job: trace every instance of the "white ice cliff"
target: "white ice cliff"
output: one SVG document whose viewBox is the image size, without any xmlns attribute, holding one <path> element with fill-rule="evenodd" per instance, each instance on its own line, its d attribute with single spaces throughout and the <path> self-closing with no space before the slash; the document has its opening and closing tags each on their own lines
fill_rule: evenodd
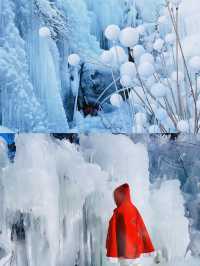
<svg viewBox="0 0 200 266">
<path fill-rule="evenodd" d="M 115 206 L 112 193 L 116 186 L 125 182 L 129 182 L 132 192 L 132 199 L 141 212 L 152 237 L 156 250 L 162 253 L 160 265 L 180 265 L 195 266 L 199 264 L 198 258 L 191 257 L 190 251 L 184 259 L 189 242 L 189 222 L 185 216 L 184 201 L 180 189 L 180 183 L 176 180 L 167 180 L 152 186 L 149 180 L 149 166 L 147 148 L 145 144 L 135 144 L 129 137 L 105 135 L 81 136 L 79 147 L 66 141 L 59 141 L 43 135 L 19 135 L 16 140 L 17 148 L 15 162 L 11 164 L 6 160 L 5 151 L 1 146 L 1 209 L 1 222 L 0 247 L 5 253 L 0 262 L 12 260 L 13 265 L 35 265 L 90 266 L 111 265 L 105 255 L 105 241 L 109 218 Z M 144 265 L 153 265 L 152 259 L 143 260 Z M 17 230 L 22 224 L 21 231 Z M 23 163 L 26 157 L 26 164 Z"/>
</svg>

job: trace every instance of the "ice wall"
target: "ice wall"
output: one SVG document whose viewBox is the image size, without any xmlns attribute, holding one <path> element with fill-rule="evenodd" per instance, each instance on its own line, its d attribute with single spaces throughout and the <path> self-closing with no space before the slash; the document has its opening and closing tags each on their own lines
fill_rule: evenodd
<svg viewBox="0 0 200 266">
<path fill-rule="evenodd" d="M 94 36 L 90 35 L 90 20 L 84 1 L 56 1 L 53 3 L 47 0 L 16 1 L 12 0 L 6 1 L 1 0 L 0 5 L 1 18 L 0 23 L 0 34 L 1 44 L 0 55 L 1 65 L 0 69 L 1 77 L 0 83 L 1 89 L 1 124 L 15 130 L 27 131 L 54 132 L 68 132 L 68 119 L 70 116 L 70 107 L 73 103 L 73 97 L 70 98 L 71 93 L 70 76 L 71 75 L 67 62 L 68 55 L 73 52 L 77 52 L 81 54 L 83 59 L 89 60 L 90 57 L 95 55 L 100 51 L 99 46 Z M 42 38 L 39 34 L 39 29 L 43 26 L 48 26 L 51 32 L 51 38 Z"/>
<path fill-rule="evenodd" d="M 25 49 L 25 41 L 20 37 L 20 32 L 15 23 L 16 15 L 15 7 L 12 1 L 1 1 L 0 2 L 0 69 L 1 109 L 0 107 L 1 116 L 0 120 L 2 125 L 16 130 L 26 131 L 30 130 L 35 131 L 44 131 L 48 130 L 48 123 L 45 110 L 36 96 L 28 74 L 28 66 Z"/>
<path fill-rule="evenodd" d="M 159 15 L 159 11 L 165 2 L 164 0 L 99 0 L 95 1 L 87 0 L 58 0 L 54 1 L 46 0 L 10 0 L 6 1 L 0 0 L 0 63 L 1 113 L 0 121 L 2 125 L 17 131 L 41 131 L 68 132 L 71 125 L 74 104 L 73 87 L 73 79 L 76 79 L 72 69 L 68 65 L 67 58 L 70 53 L 78 53 L 83 61 L 88 67 L 83 69 L 84 74 L 79 96 L 80 106 L 84 103 L 83 94 L 90 100 L 98 97 L 98 93 L 102 91 L 109 83 L 108 73 L 103 73 L 95 61 L 101 52 L 101 48 L 108 48 L 110 44 L 106 40 L 103 33 L 108 24 L 118 24 L 121 28 L 126 25 L 135 25 L 137 16 L 137 21 L 154 22 Z M 199 6 L 197 0 L 188 1 L 183 0 L 180 9 L 180 26 L 181 36 L 188 37 L 183 42 L 184 53 L 188 56 L 199 54 L 198 45 L 200 40 L 196 30 L 199 24 Z M 39 34 L 39 28 L 47 25 L 52 35 L 48 38 L 42 38 Z M 89 128 L 96 126 L 95 119 L 90 122 Z"/>
<path fill-rule="evenodd" d="M 58 215 L 59 181 L 57 178 L 54 156 L 46 156 L 49 152 L 54 153 L 51 149 L 51 145 L 44 136 L 42 137 L 34 135 L 25 135 L 18 137 L 16 142 L 17 150 L 17 155 L 14 163 L 9 167 L 4 175 L 5 201 L 6 208 L 9 210 L 8 222 L 11 226 L 15 221 L 15 216 L 17 212 L 21 211 L 27 218 L 25 223 L 25 227 L 27 231 L 26 238 L 23 249 L 27 251 L 22 256 L 33 265 L 38 265 L 42 263 L 44 265 L 56 265 L 57 258 L 58 254 L 57 253 L 59 245 L 59 238 L 54 236 L 58 235 L 59 225 Z M 21 243 L 19 241 L 13 244 L 17 248 Z M 24 158 L 26 158 L 26 166 L 22 167 L 24 163 Z M 11 228 L 7 227 L 9 233 Z M 22 265 L 26 265 L 24 261 Z M 17 252 L 18 256 L 21 255 Z"/>
<path fill-rule="evenodd" d="M 183 265 L 196 265 L 191 263 L 192 258 L 184 259 L 186 248 L 189 243 L 188 222 L 184 215 L 184 202 L 180 190 L 178 181 L 166 181 L 151 188 L 149 180 L 147 147 L 143 144 L 134 144 L 130 137 L 122 136 L 102 135 L 80 136 L 80 147 L 65 141 L 58 141 L 46 135 L 17 135 L 17 152 L 14 164 L 8 164 L 1 179 L 5 193 L 5 202 L 4 207 L 6 214 L 5 234 L 1 238 L 5 243 L 9 242 L 8 250 L 13 251 L 21 262 L 20 266 L 24 266 L 28 260 L 31 265 L 38 265 L 89 266 L 111 265 L 105 256 L 105 241 L 108 222 L 115 206 L 112 193 L 116 186 L 125 182 L 129 182 L 133 201 L 139 209 L 151 234 L 156 250 L 161 250 L 164 257 L 170 261 L 165 265 L 177 265 L 176 261 L 181 261 Z M 19 217 L 19 212 L 23 214 L 26 236 L 25 240 L 15 239 L 11 245 L 10 236 L 13 225 Z M 23 163 L 26 157 L 26 164 Z"/>
<path fill-rule="evenodd" d="M 42 104 L 46 111 L 49 124 L 49 131 L 54 132 L 66 132 L 68 129 L 68 123 L 63 104 L 61 85 L 60 62 L 59 64 L 60 57 L 56 43 L 53 37 L 57 29 L 57 19 L 58 15 L 48 1 L 29 1 L 29 2 L 21 0 L 16 2 L 16 9 L 18 9 L 17 24 L 21 32 L 22 38 L 24 39 L 26 46 L 26 53 L 29 65 L 29 73 L 31 81 L 33 85 L 34 91 L 37 97 Z M 52 36 L 48 38 L 42 37 L 39 34 L 40 27 L 46 24 L 51 30 Z M 54 15 L 55 19 L 52 19 Z M 63 26 L 65 26 L 63 21 Z"/>
<path fill-rule="evenodd" d="M 135 1 L 137 5 L 138 6 L 141 13 L 141 15 L 144 21 L 149 22 L 155 22 L 155 20 L 159 14 L 160 8 L 162 8 L 162 7 L 165 2 L 164 0 L 150 0 L 152 1 L 146 0 L 137 0 Z"/>
<path fill-rule="evenodd" d="M 108 0 L 104 1 L 98 0 L 99 1 L 83 0 L 86 2 L 88 10 L 89 10 L 89 15 L 92 23 L 91 24 L 91 33 L 95 36 L 96 36 L 99 41 L 102 48 L 106 48 L 108 46 L 108 42 L 106 40 L 104 36 L 104 31 L 106 27 L 110 24 L 113 24 L 122 25 L 123 23 L 124 7 L 125 9 L 124 1 L 122 0 L 115 1 L 115 0 L 108 1 Z M 113 10 L 115 10 L 114 14 Z"/>
</svg>

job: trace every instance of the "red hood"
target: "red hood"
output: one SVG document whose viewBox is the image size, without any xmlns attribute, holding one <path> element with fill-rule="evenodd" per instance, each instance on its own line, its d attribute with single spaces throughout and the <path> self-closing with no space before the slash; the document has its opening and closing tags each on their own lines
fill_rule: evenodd
<svg viewBox="0 0 200 266">
<path fill-rule="evenodd" d="M 114 190 L 114 199 L 117 206 L 118 208 L 122 203 L 127 202 L 131 202 L 130 192 L 130 188 L 128 184 L 126 183 L 118 187 Z"/>
<path fill-rule="evenodd" d="M 149 254 L 155 250 L 143 220 L 139 212 L 135 206 L 131 202 L 130 189 L 128 184 L 124 184 L 115 189 L 114 193 L 114 197 L 117 207 L 114 212 L 109 222 L 109 226 L 106 241 L 107 257 L 115 258 L 130 259 L 134 259 L 138 258 L 143 254 Z"/>
</svg>

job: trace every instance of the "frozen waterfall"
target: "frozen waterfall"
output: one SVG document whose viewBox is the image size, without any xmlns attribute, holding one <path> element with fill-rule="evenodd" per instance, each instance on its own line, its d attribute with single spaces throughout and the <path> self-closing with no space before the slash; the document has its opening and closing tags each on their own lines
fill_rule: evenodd
<svg viewBox="0 0 200 266">
<path fill-rule="evenodd" d="M 189 254 L 184 258 L 189 242 L 188 221 L 184 215 L 184 201 L 180 189 L 180 183 L 175 180 L 164 181 L 153 186 L 149 183 L 148 160 L 147 146 L 143 144 L 135 144 L 129 137 L 123 136 L 106 135 L 80 136 L 80 147 L 65 141 L 60 141 L 46 135 L 22 135 L 16 137 L 17 152 L 15 162 L 11 164 L 6 160 L 5 149 L 1 148 L 1 194 L 1 210 L 2 232 L 0 236 L 0 247 L 5 253 L 0 263 L 6 260 L 12 261 L 12 265 L 53 266 L 57 265 L 68 266 L 105 266 L 111 265 L 105 256 L 105 240 L 109 217 L 115 207 L 112 196 L 112 192 L 116 186 L 124 182 L 129 182 L 132 192 L 132 199 L 141 212 L 149 230 L 156 248 L 163 254 L 161 265 L 188 265 L 194 266 L 200 264 Z M 153 265 L 151 260 L 145 260 L 143 265 Z M 23 162 L 26 157 L 26 164 Z"/>
<path fill-rule="evenodd" d="M 117 127 L 118 113 L 111 112 L 112 106 L 105 106 L 105 117 L 98 113 L 97 117 L 81 117 L 84 113 L 77 114 L 77 124 L 73 123 L 73 113 L 76 100 L 73 94 L 73 84 L 77 83 L 79 88 L 78 107 L 82 112 L 84 104 L 94 103 L 102 92 L 109 84 L 111 79 L 109 71 L 99 66 L 99 57 L 103 49 L 108 49 L 112 43 L 105 38 L 104 33 L 106 27 L 110 24 L 116 24 L 121 28 L 142 23 L 155 26 L 158 17 L 164 15 L 161 10 L 166 1 L 162 0 L 108 0 L 104 1 L 100 0 L 95 1 L 87 0 L 58 0 L 54 1 L 46 0 L 10 0 L 6 1 L 0 0 L 0 95 L 1 99 L 0 116 L 0 122 L 2 126 L 7 127 L 14 131 L 33 132 L 51 132 L 90 131 L 105 130 L 110 131 L 109 126 Z M 180 6 L 180 27 L 183 47 L 186 57 L 199 55 L 198 45 L 200 40 L 197 30 L 199 23 L 199 5 L 198 0 L 183 0 Z M 82 64 L 76 76 L 73 70 L 68 64 L 67 58 L 72 52 L 80 55 Z M 42 27 L 48 27 L 50 36 L 40 36 L 39 31 Z M 129 131 L 128 117 L 124 116 L 125 122 Z M 121 112 L 127 113 L 125 104 Z M 111 85 L 109 93 L 115 89 Z M 149 31 L 153 31 L 150 26 Z"/>
</svg>

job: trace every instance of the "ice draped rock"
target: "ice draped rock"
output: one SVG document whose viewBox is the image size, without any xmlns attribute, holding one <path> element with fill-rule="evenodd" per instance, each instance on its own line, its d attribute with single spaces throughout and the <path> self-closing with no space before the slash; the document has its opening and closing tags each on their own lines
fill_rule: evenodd
<svg viewBox="0 0 200 266">
<path fill-rule="evenodd" d="M 83 70 L 81 81 L 81 89 L 80 87 L 79 98 L 80 96 L 82 100 L 84 96 L 85 98 L 86 96 L 87 101 L 91 103 L 95 103 L 97 99 L 101 94 L 104 90 L 106 88 L 113 82 L 112 77 L 110 73 L 110 70 L 104 67 L 98 68 L 94 68 L 89 64 L 85 64 Z M 100 100 L 102 100 L 107 96 L 113 92 L 115 91 L 115 89 L 114 84 L 112 84 L 101 98 Z M 116 79 L 117 78 L 117 74 L 115 74 Z"/>
<path fill-rule="evenodd" d="M 39 263 L 45 266 L 55 266 L 56 264 L 68 266 L 79 264 L 87 266 L 93 253 L 92 260 L 94 266 L 110 264 L 105 257 L 105 240 L 109 219 L 115 206 L 112 192 L 115 187 L 125 182 L 130 182 L 132 200 L 143 216 L 155 247 L 164 254 L 162 264 L 169 266 L 199 266 L 199 258 L 193 259 L 189 255 L 184 259 L 185 252 L 189 243 L 189 222 L 185 212 L 183 195 L 180 188 L 180 182 L 171 178 L 178 178 L 183 181 L 184 170 L 179 159 L 183 160 L 184 166 L 187 166 L 187 174 L 192 177 L 187 179 L 184 190 L 187 194 L 187 207 L 192 215 L 196 227 L 199 223 L 196 214 L 199 209 L 198 193 L 200 190 L 198 185 L 199 161 L 200 155 L 197 141 L 195 147 L 189 143 L 187 147 L 187 137 L 184 142 L 177 143 L 163 139 L 152 137 L 150 145 L 139 142 L 138 136 L 133 139 L 124 135 L 101 134 L 81 135 L 79 148 L 65 140 L 61 141 L 56 140 L 47 135 L 37 134 L 20 134 L 16 136 L 17 153 L 14 163 L 9 165 L 4 170 L 2 181 L 5 187 L 5 201 L 1 201 L 9 210 L 9 215 L 7 223 L 2 225 L 8 229 L 16 219 L 13 214 L 20 209 L 29 214 L 29 220 L 27 233 L 28 241 L 24 241 L 24 249 L 15 249 L 19 256 L 21 251 L 32 255 L 27 257 L 34 264 Z M 1 235 L 0 243 L 11 245 L 8 233 Z M 193 251 L 198 253 L 199 234 L 193 232 L 198 238 L 192 238 L 195 243 Z M 158 182 L 150 183 L 156 173 Z M 165 263 L 165 258 L 169 258 L 169 262 Z M 24 158 L 28 160 L 24 165 Z"/>
</svg>

